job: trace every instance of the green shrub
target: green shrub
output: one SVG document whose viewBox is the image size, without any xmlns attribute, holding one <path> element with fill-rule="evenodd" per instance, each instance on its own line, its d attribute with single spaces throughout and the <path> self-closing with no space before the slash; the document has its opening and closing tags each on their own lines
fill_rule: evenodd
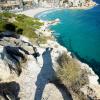
<svg viewBox="0 0 100 100">
<path fill-rule="evenodd" d="M 20 29 L 22 30 L 22 34 L 27 37 L 31 39 L 32 39 L 36 40 L 34 39 L 38 38 L 37 33 L 36 35 L 35 30 L 39 29 L 43 24 L 43 23 L 39 21 L 40 20 L 36 18 L 32 18 L 22 14 L 16 15 L 12 13 L 4 12 L 5 13 L 0 13 L 0 31 L 5 31 L 4 27 L 7 22 L 9 22 L 9 19 L 13 17 L 15 18 L 15 21 L 11 24 L 14 24 L 16 26 L 16 31 L 19 32 L 17 30 Z M 39 41 L 39 42 L 44 43 L 46 42 L 46 40 L 44 36 L 39 37 L 40 40 Z"/>
<path fill-rule="evenodd" d="M 36 35 L 35 30 L 40 28 L 42 24 L 43 26 L 43 23 L 39 22 L 39 20 L 35 18 L 28 17 L 24 15 L 20 15 L 22 14 L 18 15 L 17 14 L 16 20 L 18 22 L 15 22 L 16 27 L 17 25 L 17 30 L 19 28 L 23 29 L 23 35 L 24 35 L 30 38 L 37 38 L 37 33 Z"/>
<path fill-rule="evenodd" d="M 0 13 L 0 31 L 5 31 L 4 27 L 5 25 L 8 21 L 8 19 L 13 17 L 14 15 L 14 14 L 7 12 L 2 12 L 4 13 Z"/>
<path fill-rule="evenodd" d="M 18 14 L 20 15 L 16 15 L 16 20 L 18 21 L 22 21 L 28 17 L 22 14 Z"/>
<path fill-rule="evenodd" d="M 6 21 L 0 19 L 0 32 L 5 31 L 4 26 L 6 23 Z"/>
<path fill-rule="evenodd" d="M 15 14 L 7 12 L 2 12 L 4 13 L 0 13 L 0 17 L 7 18 L 11 18 L 15 16 Z"/>
<path fill-rule="evenodd" d="M 23 15 L 24 14 L 19 14 L 18 16 L 17 14 L 16 20 L 19 22 L 23 22 L 25 24 L 30 26 L 30 25 L 34 27 L 34 26 L 38 26 L 39 27 L 43 25 L 44 24 L 35 18 L 33 18 Z M 37 27 L 36 28 L 37 30 Z"/>
</svg>

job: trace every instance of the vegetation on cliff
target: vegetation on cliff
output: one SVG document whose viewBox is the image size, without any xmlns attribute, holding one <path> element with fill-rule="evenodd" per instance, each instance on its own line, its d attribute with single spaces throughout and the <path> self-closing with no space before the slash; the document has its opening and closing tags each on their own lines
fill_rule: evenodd
<svg viewBox="0 0 100 100">
<path fill-rule="evenodd" d="M 16 29 L 16 33 L 21 34 L 22 34 L 27 37 L 34 41 L 35 40 L 37 40 L 38 36 L 35 31 L 41 27 L 44 23 L 40 22 L 39 19 L 35 18 L 33 18 L 20 14 L 17 15 L 12 13 L 4 12 L 2 13 L 0 13 L 0 32 L 6 31 L 4 27 L 5 25 L 6 24 L 10 22 L 11 23 L 15 25 Z M 39 37 L 40 41 L 42 41 L 44 43 L 45 40 L 46 42 L 46 38 L 44 37 Z"/>
<path fill-rule="evenodd" d="M 89 82 L 87 75 L 87 71 L 81 68 L 80 64 L 76 61 L 76 59 L 69 57 L 65 51 L 63 54 L 58 57 L 57 61 L 59 65 L 58 68 L 57 73 L 57 77 L 55 78 L 61 81 L 59 81 L 60 83 L 64 88 L 68 88 L 68 91 L 69 89 L 71 93 L 74 98 L 74 100 L 87 100 L 87 98 L 80 90 L 84 85 L 88 84 L 88 80 Z M 31 18 L 24 15 L 16 15 L 11 13 L 3 12 L 5 13 L 0 13 L 0 33 L 6 31 L 7 28 L 3 27 L 9 22 L 13 24 L 16 28 L 14 32 L 20 34 L 22 34 L 26 36 L 32 40 L 38 39 L 38 43 L 43 43 L 48 39 L 52 37 L 48 37 L 48 38 L 43 35 L 40 34 L 40 36 L 34 32 L 38 29 L 43 25 L 43 23 L 39 21 L 39 20 L 35 18 Z M 27 46 L 30 46 L 32 45 L 28 43 L 25 47 L 26 41 L 23 47 L 22 45 L 20 48 L 16 47 L 16 49 L 15 49 L 12 47 L 6 47 L 6 51 L 8 50 L 10 52 L 9 55 L 13 55 L 15 56 L 17 52 L 17 56 L 23 59 L 20 61 L 21 64 L 18 65 L 18 61 L 14 57 L 13 59 L 17 61 L 16 65 L 14 70 L 16 71 L 16 70 L 20 72 L 17 74 L 21 75 L 19 74 L 23 71 L 18 69 L 21 67 L 21 68 L 24 66 L 20 65 L 23 64 L 27 59 L 27 54 L 30 55 L 32 55 L 34 51 L 35 54 L 35 50 L 32 49 L 33 47 L 29 48 L 27 47 L 27 51 L 23 49 Z M 2 39 L 0 42 L 8 44 L 7 37 L 6 39 Z M 19 54 L 18 50 L 22 51 L 20 50 L 24 51 L 24 53 L 25 57 L 21 54 Z M 51 62 L 51 65 L 49 64 L 46 65 L 48 66 L 52 67 L 52 63 L 51 59 L 47 62 Z M 16 45 L 17 40 L 16 38 L 16 43 L 14 39 L 14 42 L 12 44 Z M 13 40 L 10 36 L 10 38 L 8 38 L 10 44 L 10 40 L 11 40 L 12 43 L 12 39 Z M 34 63 L 30 65 L 32 65 L 32 70 L 33 68 Z M 6 56 L 6 53 L 4 53 L 4 56 Z M 60 85 L 56 83 L 56 87 L 58 85 Z M 8 94 L 4 91 L 7 96 Z M 48 56 L 48 52 L 46 50 L 47 54 Z M 32 82 L 33 80 L 35 78 L 32 78 Z M 48 80 L 51 82 L 52 82 L 52 80 Z M 32 54 L 31 52 L 31 48 L 32 50 Z M 57 54 L 61 54 L 60 52 Z M 47 61 L 48 59 L 46 59 L 46 63 Z M 3 75 L 5 76 L 4 72 Z M 51 57 L 50 54 L 49 57 Z M 6 59 L 9 60 L 9 58 Z M 6 73 L 8 72 L 6 71 L 5 71 Z M 6 65 L 5 68 L 7 67 Z M 11 67 L 13 66 L 8 66 Z M 38 74 L 41 75 L 43 74 Z M 16 84 L 18 83 L 13 83 Z M 19 46 L 18 44 L 17 45 L 18 46 Z M 47 58 L 47 56 L 45 57 Z M 22 58 L 26 58 L 24 59 Z M 37 65 L 36 67 L 38 67 Z M 17 70 L 16 68 L 17 66 Z M 11 95 L 13 95 L 12 93 Z M 22 47 L 24 48 L 21 48 Z M 30 53 L 27 53 L 28 52 Z M 39 68 L 40 70 L 40 67 Z M 46 72 L 47 74 L 47 71 Z M 26 86 L 26 83 L 25 84 Z M 2 87 L 2 84 L 1 85 Z M 33 87 L 33 84 L 32 85 Z M 32 91 L 33 93 L 33 90 Z"/>
<path fill-rule="evenodd" d="M 85 70 L 81 69 L 80 65 L 79 65 L 75 59 L 71 58 L 65 53 L 63 53 L 57 60 L 57 61 L 59 65 L 57 73 L 57 75 L 61 82 L 62 83 L 72 92 L 74 93 L 71 93 L 75 95 L 75 97 L 79 98 L 77 97 L 82 98 L 78 100 L 85 100 L 85 97 L 80 90 L 82 87 L 83 86 L 87 84 L 88 84 L 88 80 L 87 73 Z"/>
<path fill-rule="evenodd" d="M 5 12 L 1 13 L 0 14 L 0 100 L 15 100 L 20 99 L 18 95 L 19 95 L 21 85 L 21 82 L 19 81 L 21 78 L 24 82 L 23 77 L 25 77 L 24 80 L 27 76 L 30 79 L 31 76 L 29 72 L 28 71 L 28 75 L 25 74 L 23 70 L 29 71 L 27 69 L 28 68 L 29 68 L 28 64 L 28 60 L 30 60 L 26 57 L 29 55 L 34 56 L 31 58 L 35 58 L 39 55 L 38 54 L 36 47 L 35 48 L 34 44 L 33 44 L 26 40 L 29 40 L 27 39 L 34 40 L 38 38 L 38 36 L 35 31 L 40 28 L 43 24 L 43 23 L 39 21 L 39 20 L 35 18 L 31 18 L 24 15 L 17 15 L 12 13 Z M 43 37 L 38 39 L 42 40 L 40 41 L 44 41 L 42 38 L 46 39 Z M 25 88 L 23 89 L 27 88 L 26 84 L 26 82 L 24 86 L 23 84 L 23 88 L 25 85 Z M 8 79 L 10 82 L 5 83 Z M 29 82 L 29 83 L 33 81 L 34 80 L 32 77 L 32 81 Z M 25 91 L 24 89 L 24 94 L 26 95 L 25 93 L 26 89 Z M 31 89 L 27 90 L 29 91 L 31 91 Z M 21 100 L 25 100 L 26 98 L 25 99 L 21 99 Z M 20 36 L 20 35 L 24 35 L 24 36 Z M 29 38 L 26 38 L 27 36 Z M 18 78 L 18 81 L 17 79 L 15 78 Z M 24 74 L 21 73 L 23 72 Z M 19 76 L 22 75 L 21 77 Z M 32 91 L 33 93 L 33 88 Z M 24 37 L 25 35 L 26 37 Z M 12 77 L 13 75 L 13 79 Z M 33 83 L 32 84 L 33 86 Z M 31 87 L 32 89 L 32 86 Z"/>
</svg>

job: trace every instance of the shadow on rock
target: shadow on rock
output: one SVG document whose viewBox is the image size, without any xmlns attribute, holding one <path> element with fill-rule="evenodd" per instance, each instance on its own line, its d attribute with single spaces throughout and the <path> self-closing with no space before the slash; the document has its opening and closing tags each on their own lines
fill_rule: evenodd
<svg viewBox="0 0 100 100">
<path fill-rule="evenodd" d="M 27 59 L 26 58 L 20 51 L 24 51 L 25 53 L 25 50 L 20 47 L 16 47 L 6 46 L 4 48 L 4 58 L 5 60 L 8 64 L 11 71 L 15 70 L 14 71 L 18 74 L 16 75 L 20 75 L 22 71 L 21 61 L 26 62 Z M 20 59 L 21 59 L 21 60 L 20 61 Z"/>
<path fill-rule="evenodd" d="M 59 90 L 62 94 L 64 100 L 73 100 L 71 93 L 69 91 L 65 85 L 63 84 L 62 83 L 59 79 L 57 79 L 53 81 L 51 81 L 49 82 L 55 84 L 55 85 Z"/>
<path fill-rule="evenodd" d="M 3 100 L 16 100 L 20 100 L 20 98 L 18 96 L 20 89 L 20 88 L 19 84 L 13 81 L 12 82 L 6 83 L 0 83 L 0 96 L 0 100 L 2 100 L 1 98 L 3 98 Z"/>
<path fill-rule="evenodd" d="M 9 37 L 17 38 L 21 37 L 17 34 L 16 33 L 22 33 L 18 31 L 16 32 L 16 26 L 12 23 L 8 22 L 10 23 L 6 23 L 4 26 L 4 28 L 5 32 L 2 32 L 0 35 L 0 39 L 4 38 L 5 37 Z"/>
<path fill-rule="evenodd" d="M 56 78 L 56 74 L 53 68 L 53 65 L 51 57 L 52 48 L 46 48 L 46 49 L 42 55 L 43 59 L 43 65 L 41 70 L 38 76 L 37 77 L 36 86 L 37 86 L 35 94 L 35 99 L 33 100 L 42 100 L 42 96 L 44 88 L 45 88 L 46 84 L 51 83 L 53 83 L 58 88 L 62 95 L 64 100 L 73 100 L 71 99 L 66 99 L 66 97 L 67 96 L 63 95 L 65 91 L 66 92 L 64 88 L 66 87 L 60 85 L 60 84 L 55 84 L 55 83 L 54 81 Z"/>
</svg>

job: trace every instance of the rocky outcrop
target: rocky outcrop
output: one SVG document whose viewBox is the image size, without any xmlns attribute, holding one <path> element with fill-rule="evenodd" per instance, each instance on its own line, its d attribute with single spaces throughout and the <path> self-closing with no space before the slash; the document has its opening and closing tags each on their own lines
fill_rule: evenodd
<svg viewBox="0 0 100 100">
<path fill-rule="evenodd" d="M 57 98 L 57 100 L 66 100 L 67 97 L 67 100 L 71 100 L 69 95 L 64 95 L 66 94 L 64 90 L 57 87 L 56 84 L 50 82 L 55 78 L 56 63 L 55 61 L 56 59 L 62 51 L 61 50 L 62 47 L 59 47 L 59 43 L 53 41 L 49 41 L 45 44 L 39 46 L 42 46 L 40 47 L 36 45 L 33 46 L 26 37 L 20 36 L 20 38 L 11 37 L 13 36 L 11 35 L 9 36 L 0 38 L 0 99 L 3 100 L 1 99 L 7 100 L 5 99 L 12 100 L 35 100 L 41 100 L 43 99 L 48 100 L 52 100 L 53 98 Z M 37 53 L 38 51 L 39 53 L 36 60 L 36 53 L 35 49 L 37 49 Z M 14 86 L 12 85 L 13 83 L 14 85 Z M 11 87 L 11 89 L 8 88 Z M 14 91 L 11 90 L 13 89 Z M 9 85 L 10 83 L 10 87 Z"/>
</svg>

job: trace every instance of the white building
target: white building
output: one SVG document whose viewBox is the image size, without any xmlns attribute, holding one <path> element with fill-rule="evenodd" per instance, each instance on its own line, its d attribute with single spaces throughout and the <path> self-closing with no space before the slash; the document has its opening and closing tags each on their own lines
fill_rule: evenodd
<svg viewBox="0 0 100 100">
<path fill-rule="evenodd" d="M 8 9 L 19 8 L 20 6 L 20 0 L 0 0 L 0 8 L 3 9 Z"/>
</svg>

